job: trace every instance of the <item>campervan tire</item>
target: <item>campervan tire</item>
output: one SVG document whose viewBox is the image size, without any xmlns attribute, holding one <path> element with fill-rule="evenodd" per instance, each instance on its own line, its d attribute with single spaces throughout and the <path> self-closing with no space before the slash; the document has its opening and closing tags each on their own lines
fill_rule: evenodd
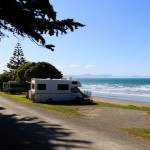
<svg viewBox="0 0 150 150">
<path fill-rule="evenodd" d="M 16 94 L 16 90 L 9 90 L 9 93 L 12 94 Z"/>
<path fill-rule="evenodd" d="M 53 100 L 54 99 L 50 98 L 45 102 L 50 103 L 54 102 L 53 101 Z"/>
<path fill-rule="evenodd" d="M 84 99 L 80 97 L 76 97 L 76 99 L 75 100 L 80 102 L 81 101 Z"/>
</svg>

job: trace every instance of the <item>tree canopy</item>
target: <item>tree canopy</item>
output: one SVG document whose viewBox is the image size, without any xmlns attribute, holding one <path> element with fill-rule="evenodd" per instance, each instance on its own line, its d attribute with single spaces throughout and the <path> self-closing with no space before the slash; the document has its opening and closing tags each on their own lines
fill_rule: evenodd
<svg viewBox="0 0 150 150">
<path fill-rule="evenodd" d="M 12 80 L 15 80 L 21 82 L 30 81 L 32 77 L 33 78 L 49 78 L 53 79 L 58 78 L 56 79 L 62 78 L 62 76 L 61 72 L 52 65 L 46 62 L 37 62 L 39 63 L 32 62 L 28 62 L 22 65 L 16 70 L 12 72 Z"/>
<path fill-rule="evenodd" d="M 9 82 L 7 81 L 11 80 L 11 75 L 5 72 L 6 73 L 0 74 L 0 90 L 2 90 L 3 82 Z"/>
<path fill-rule="evenodd" d="M 51 36 L 55 35 L 58 36 L 59 32 L 62 34 L 66 34 L 70 28 L 71 31 L 73 31 L 79 27 L 83 27 L 84 25 L 78 22 L 76 22 L 72 19 L 57 20 L 56 16 L 56 12 L 54 11 L 53 7 L 49 1 L 50 0 L 0 0 L 0 40 L 2 36 L 6 36 L 4 32 L 6 30 L 11 32 L 15 35 L 20 35 L 24 37 L 28 36 L 29 38 L 42 46 L 43 46 L 49 49 L 54 50 L 54 45 L 50 44 L 46 44 L 46 41 L 43 35 L 45 34 L 49 34 Z"/>
</svg>

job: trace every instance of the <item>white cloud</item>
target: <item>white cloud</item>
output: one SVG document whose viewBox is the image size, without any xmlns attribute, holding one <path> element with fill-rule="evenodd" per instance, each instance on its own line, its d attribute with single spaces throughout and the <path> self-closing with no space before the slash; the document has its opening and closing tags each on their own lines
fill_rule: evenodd
<svg viewBox="0 0 150 150">
<path fill-rule="evenodd" d="M 86 65 L 85 68 L 95 68 L 97 66 L 93 65 Z"/>
<path fill-rule="evenodd" d="M 72 68 L 79 67 L 79 65 L 78 64 L 74 64 L 72 65 L 68 66 Z"/>
<path fill-rule="evenodd" d="M 7 69 L 6 65 L 2 64 L 0 64 L 0 73 L 3 73 L 3 70 L 7 70 L 8 72 L 8 67 Z"/>
</svg>

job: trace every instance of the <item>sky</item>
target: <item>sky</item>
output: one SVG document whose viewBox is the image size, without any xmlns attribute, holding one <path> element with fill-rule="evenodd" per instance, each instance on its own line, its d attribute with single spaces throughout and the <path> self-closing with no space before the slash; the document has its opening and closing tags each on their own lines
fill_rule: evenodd
<svg viewBox="0 0 150 150">
<path fill-rule="evenodd" d="M 52 36 L 45 36 L 47 43 L 54 44 L 55 48 L 54 52 L 47 49 L 39 46 L 32 42 L 28 38 L 22 39 L 24 38 L 19 37 L 20 41 L 26 60 L 33 62 L 39 62 L 44 61 L 54 65 L 57 69 L 61 71 L 63 75 L 77 75 L 84 74 L 103 75 L 126 76 L 150 76 L 150 0 L 78 0 L 66 0 L 62 1 L 58 0 L 50 0 L 51 4 L 53 5 L 54 9 L 57 13 L 57 19 L 61 19 L 72 18 L 76 21 L 86 25 L 84 28 L 80 28 L 72 32 L 68 31 L 68 34 L 64 35 L 59 35 L 58 37 Z M 6 32 L 9 38 L 6 37 L 0 40 L 0 72 L 1 74 L 3 69 L 6 69 L 6 65 L 12 55 L 18 39 L 11 34 Z"/>
</svg>

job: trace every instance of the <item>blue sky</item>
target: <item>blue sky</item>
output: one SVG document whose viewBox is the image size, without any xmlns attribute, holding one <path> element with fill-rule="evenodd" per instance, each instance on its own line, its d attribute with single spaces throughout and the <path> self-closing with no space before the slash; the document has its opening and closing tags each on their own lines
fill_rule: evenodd
<svg viewBox="0 0 150 150">
<path fill-rule="evenodd" d="M 38 46 L 27 38 L 25 39 L 20 38 L 20 42 L 25 56 L 28 61 L 45 61 L 50 63 L 60 70 L 64 75 L 94 74 L 97 75 L 106 74 L 110 74 L 118 76 L 131 76 L 135 75 L 146 76 L 150 76 L 150 0 L 81 0 L 67 0 L 63 1 L 57 0 L 50 0 L 57 14 L 58 19 L 72 18 L 76 21 L 80 22 L 86 25 L 84 28 L 80 28 L 74 32 L 69 32 L 65 35 L 61 35 L 58 37 L 52 37 L 46 36 L 47 43 L 53 44 L 56 46 L 54 52 Z M 12 34 L 6 33 L 11 37 L 7 38 L 3 38 L 0 43 L 0 49 L 1 53 L 0 58 L 0 74 L 8 61 L 12 55 L 15 46 L 18 41 Z"/>
</svg>

